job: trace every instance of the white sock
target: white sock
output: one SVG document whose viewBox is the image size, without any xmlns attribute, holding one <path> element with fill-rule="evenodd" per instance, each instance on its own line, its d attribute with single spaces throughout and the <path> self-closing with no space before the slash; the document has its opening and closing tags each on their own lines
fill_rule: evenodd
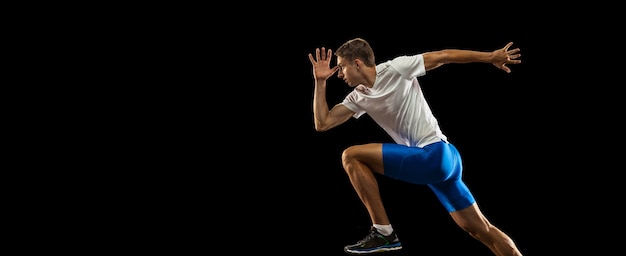
<svg viewBox="0 0 626 256">
<path fill-rule="evenodd" d="M 391 224 L 386 225 L 374 224 L 373 225 L 381 234 L 386 236 L 390 235 L 393 231 Z"/>
</svg>

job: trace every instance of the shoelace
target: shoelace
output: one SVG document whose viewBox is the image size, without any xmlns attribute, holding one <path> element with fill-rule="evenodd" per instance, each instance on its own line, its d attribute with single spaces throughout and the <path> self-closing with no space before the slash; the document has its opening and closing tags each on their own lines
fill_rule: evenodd
<svg viewBox="0 0 626 256">
<path fill-rule="evenodd" d="M 370 234 L 369 234 L 363 239 L 358 242 L 360 243 L 364 243 L 369 240 L 374 239 L 378 237 L 380 237 L 387 242 L 388 242 L 383 235 L 378 233 L 375 229 L 371 229 Z"/>
</svg>

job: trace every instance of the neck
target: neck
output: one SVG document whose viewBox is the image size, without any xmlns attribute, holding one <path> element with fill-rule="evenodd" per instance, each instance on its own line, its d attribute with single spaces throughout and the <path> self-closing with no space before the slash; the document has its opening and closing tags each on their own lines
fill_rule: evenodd
<svg viewBox="0 0 626 256">
<path fill-rule="evenodd" d="M 364 85 L 368 87 L 368 88 L 372 88 L 376 80 L 376 75 L 377 75 L 375 67 L 370 67 L 372 68 L 366 67 L 368 68 L 364 68 L 362 72 L 363 73 L 364 83 L 361 83 Z"/>
</svg>

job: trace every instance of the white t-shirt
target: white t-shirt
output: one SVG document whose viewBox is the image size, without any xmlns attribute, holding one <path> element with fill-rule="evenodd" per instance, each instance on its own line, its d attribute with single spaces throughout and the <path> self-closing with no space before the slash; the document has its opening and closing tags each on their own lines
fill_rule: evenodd
<svg viewBox="0 0 626 256">
<path fill-rule="evenodd" d="M 401 56 L 380 64 L 376 66 L 377 75 L 373 88 L 368 88 L 363 85 L 359 85 L 340 102 L 355 113 L 353 117 L 358 118 L 366 113 L 391 136 L 396 143 L 412 147 L 423 147 L 429 144 L 443 140 L 447 142 L 447 137 L 442 133 L 437 120 L 433 115 L 425 98 L 417 78 L 426 74 L 423 60 L 423 56 L 421 54 L 410 56 Z"/>
</svg>

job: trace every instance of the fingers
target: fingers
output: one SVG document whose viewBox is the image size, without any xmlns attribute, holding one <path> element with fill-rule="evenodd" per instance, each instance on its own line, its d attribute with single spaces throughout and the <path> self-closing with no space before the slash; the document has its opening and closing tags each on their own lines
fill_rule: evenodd
<svg viewBox="0 0 626 256">
<path fill-rule="evenodd" d="M 520 52 L 520 48 L 517 48 L 507 51 L 508 54 L 515 54 L 519 52 Z"/>
<path fill-rule="evenodd" d="M 508 51 L 508 47 L 509 49 L 513 44 L 513 42 L 508 42 L 505 46 L 504 48 L 503 46 L 503 49 L 504 51 Z"/>
<path fill-rule="evenodd" d="M 332 50 L 330 49 L 327 50 L 325 47 L 320 48 L 316 48 L 315 51 L 315 57 L 314 59 L 312 54 L 309 54 L 309 58 L 313 64 L 314 63 L 319 61 L 323 61 L 328 60 L 332 57 Z"/>
<path fill-rule="evenodd" d="M 513 44 L 513 42 L 510 42 L 506 44 L 506 46 L 502 49 L 511 59 L 515 59 L 520 57 L 522 55 L 518 53 L 521 51 L 519 47 L 514 49 L 509 50 L 509 49 Z"/>
<path fill-rule="evenodd" d="M 522 61 L 517 59 L 521 57 L 521 54 L 517 53 L 519 54 L 510 54 L 508 57 L 507 63 L 511 64 L 515 64 L 522 63 L 520 62 Z"/>
<path fill-rule="evenodd" d="M 319 61 L 320 59 L 320 48 L 316 48 L 316 60 Z M 322 53 L 323 55 L 323 50 L 324 50 L 322 47 Z"/>
<path fill-rule="evenodd" d="M 520 48 L 517 48 L 509 50 L 510 47 L 512 46 L 513 42 L 510 42 L 506 44 L 506 46 L 502 48 L 502 52 L 503 51 L 509 55 L 512 55 L 517 53 L 520 52 Z"/>
<path fill-rule="evenodd" d="M 314 59 L 312 54 L 310 53 L 309 52 L 308 56 L 311 63 L 314 64 L 316 62 L 315 59 Z"/>
<path fill-rule="evenodd" d="M 511 73 L 510 67 L 509 69 L 505 64 L 503 64 L 499 67 L 507 73 Z"/>
<path fill-rule="evenodd" d="M 508 73 L 512 72 L 511 71 L 508 67 L 505 66 L 505 64 L 518 64 L 522 61 L 517 59 L 521 57 L 520 50 L 521 52 L 520 48 L 517 48 L 509 50 L 509 49 L 513 44 L 513 42 L 508 42 L 505 47 L 501 48 L 507 56 L 507 61 L 499 67 Z"/>
<path fill-rule="evenodd" d="M 311 63 L 313 64 L 317 63 L 320 59 L 320 49 L 318 48 L 316 48 L 315 51 L 315 58 L 313 58 L 313 54 L 309 53 L 308 56 Z M 323 48 L 321 49 L 323 50 L 325 49 Z"/>
<path fill-rule="evenodd" d="M 325 47 L 322 47 L 321 50 L 318 48 L 317 47 L 316 52 L 321 52 L 321 59 L 318 55 L 318 60 L 322 60 L 322 61 L 327 60 L 329 60 L 332 56 L 332 51 L 333 50 L 329 49 L 327 51 Z"/>
</svg>

